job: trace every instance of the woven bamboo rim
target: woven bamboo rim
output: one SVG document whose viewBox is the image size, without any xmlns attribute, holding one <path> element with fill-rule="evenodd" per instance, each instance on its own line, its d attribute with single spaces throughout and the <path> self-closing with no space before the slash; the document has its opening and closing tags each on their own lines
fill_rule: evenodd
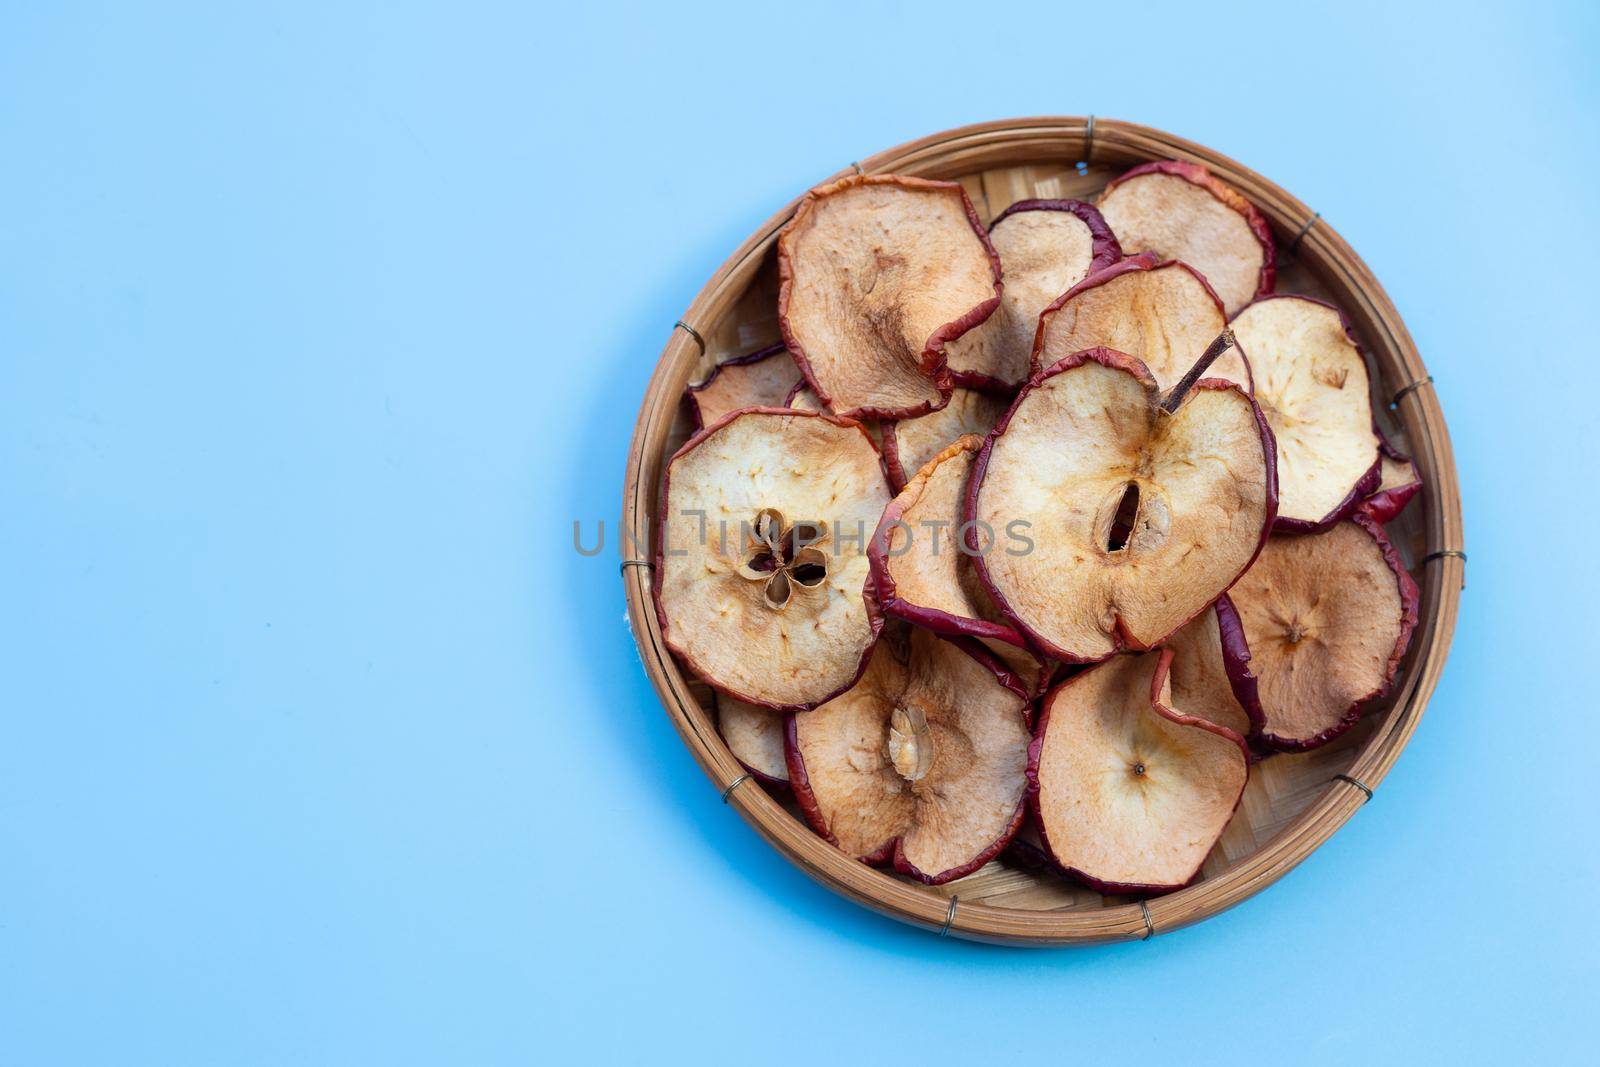
<svg viewBox="0 0 1600 1067">
<path fill-rule="evenodd" d="M 1079 117 L 1049 117 L 997 121 L 958 128 L 905 144 L 843 168 L 825 181 L 858 171 L 951 179 L 981 170 L 1044 161 L 1087 161 L 1121 166 L 1164 157 L 1199 162 L 1240 190 L 1269 217 L 1279 242 L 1326 284 L 1357 328 L 1396 412 L 1422 475 L 1426 555 L 1419 556 L 1420 620 L 1394 704 L 1345 774 L 1332 777 L 1324 793 L 1263 847 L 1221 873 L 1184 890 L 1151 900 L 1090 910 L 1040 911 L 961 901 L 860 864 L 828 845 L 748 779 L 662 641 L 645 566 L 622 566 L 629 616 L 642 660 L 670 718 L 711 782 L 707 800 L 719 793 L 776 849 L 820 883 L 873 910 L 934 932 L 998 943 L 1061 944 L 1143 939 L 1208 918 L 1273 884 L 1329 838 L 1377 789 L 1412 736 L 1443 669 L 1454 630 L 1465 566 L 1458 480 L 1446 424 L 1426 368 L 1392 301 L 1360 258 L 1320 216 L 1276 185 L 1226 156 L 1156 129 L 1120 121 Z M 680 399 L 709 333 L 745 291 L 799 202 L 798 197 L 767 221 L 712 276 L 672 331 L 642 403 L 626 469 L 622 519 L 625 530 L 655 530 L 655 498 L 665 460 L 664 448 Z"/>
</svg>

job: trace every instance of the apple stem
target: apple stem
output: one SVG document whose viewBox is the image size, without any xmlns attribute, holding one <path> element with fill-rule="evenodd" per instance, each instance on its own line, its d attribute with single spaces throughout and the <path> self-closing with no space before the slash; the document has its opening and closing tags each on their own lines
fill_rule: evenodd
<svg viewBox="0 0 1600 1067">
<path fill-rule="evenodd" d="M 1169 393 L 1161 408 L 1168 414 L 1174 413 L 1197 382 L 1220 356 L 1237 343 L 1230 328 L 1225 327 L 1207 348 L 1203 354 Z"/>
</svg>

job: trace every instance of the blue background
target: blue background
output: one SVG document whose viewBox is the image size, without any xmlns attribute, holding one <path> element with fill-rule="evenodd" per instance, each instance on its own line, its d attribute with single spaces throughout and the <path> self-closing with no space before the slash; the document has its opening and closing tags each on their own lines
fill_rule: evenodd
<svg viewBox="0 0 1600 1067">
<path fill-rule="evenodd" d="M 536 11 L 533 5 L 327 6 L 8 5 L 0 58 L 0 1058 L 8 1063 L 497 1063 L 629 1058 L 948 1058 L 994 1054 L 1201 1060 L 1587 1054 L 1597 979 L 1594 701 L 1596 278 L 1600 20 L 1592 5 L 1269 5 L 1235 11 L 1191 1 L 1168 5 L 815 4 L 771 14 L 745 4 Z M 615 518 L 636 404 L 673 322 L 724 256 L 786 199 L 851 160 L 921 134 L 985 118 L 1089 112 L 1163 126 L 1232 154 L 1316 206 L 1383 278 L 1435 374 L 1455 440 L 1467 512 L 1471 575 L 1450 665 L 1420 732 L 1372 805 L 1279 886 L 1214 921 L 1149 943 L 1077 951 L 1002 950 L 938 940 L 857 910 L 792 870 L 718 800 L 663 716 L 634 656 L 613 557 L 578 558 L 570 524 Z"/>
</svg>

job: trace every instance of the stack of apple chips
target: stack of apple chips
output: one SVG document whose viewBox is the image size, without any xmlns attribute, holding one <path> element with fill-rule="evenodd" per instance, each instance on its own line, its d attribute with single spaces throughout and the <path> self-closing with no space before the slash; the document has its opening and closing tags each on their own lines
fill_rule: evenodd
<svg viewBox="0 0 1600 1067">
<path fill-rule="evenodd" d="M 1199 166 L 1171 161 L 1141 165 L 1112 181 L 1095 206 L 1071 199 L 1014 203 L 986 231 L 960 185 L 898 176 L 855 176 L 811 191 L 778 239 L 782 344 L 724 362 L 685 396 L 698 431 L 667 465 L 653 591 L 664 637 L 683 664 L 717 691 L 719 725 L 731 750 L 769 789 L 787 790 L 817 833 L 850 855 L 935 885 L 975 872 L 1024 834 L 1031 856 L 1103 893 L 1162 893 L 1190 883 L 1236 810 L 1254 764 L 1271 754 L 1325 745 L 1390 690 L 1416 621 L 1417 590 L 1382 529 L 1421 488 L 1415 468 L 1375 431 L 1367 365 L 1340 310 L 1310 298 L 1276 293 L 1272 233 L 1256 207 Z"/>
</svg>

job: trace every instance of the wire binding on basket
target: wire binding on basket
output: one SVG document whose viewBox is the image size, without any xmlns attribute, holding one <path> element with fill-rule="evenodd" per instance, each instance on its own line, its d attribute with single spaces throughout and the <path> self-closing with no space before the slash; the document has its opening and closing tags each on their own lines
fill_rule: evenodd
<svg viewBox="0 0 1600 1067">
<path fill-rule="evenodd" d="M 939 931 L 938 936 L 943 937 L 947 935 L 953 923 L 959 898 L 959 895 L 952 895 L 944 924 Z"/>
<path fill-rule="evenodd" d="M 1400 401 L 1410 394 L 1415 392 L 1424 386 L 1431 384 L 1434 380 L 1432 374 L 1412 382 L 1398 390 L 1391 399 L 1388 406 L 1391 411 L 1397 410 Z"/>
<path fill-rule="evenodd" d="M 1079 175 L 1085 174 L 1092 159 L 1094 140 L 1095 116 L 1091 114 L 1087 119 L 1084 147 L 1081 158 L 1075 165 L 1077 171 Z"/>
<path fill-rule="evenodd" d="M 635 559 L 626 559 L 620 562 L 619 572 L 625 575 L 627 568 L 631 566 L 642 567 L 653 569 L 654 564 L 651 560 Z"/>
<path fill-rule="evenodd" d="M 858 161 L 852 161 L 850 165 L 854 170 L 855 174 L 859 176 L 866 174 Z"/>
<path fill-rule="evenodd" d="M 727 804 L 729 800 L 730 796 L 737 787 L 746 781 L 752 779 L 751 773 L 745 773 L 734 779 L 721 793 L 721 799 L 722 803 Z"/>
<path fill-rule="evenodd" d="M 1147 902 L 1140 899 L 1139 904 L 1146 930 L 1145 935 L 1140 939 L 1143 941 L 1149 941 L 1156 933 L 1150 914 Z"/>
<path fill-rule="evenodd" d="M 1465 566 L 1467 559 L 1467 555 L 1463 550 L 1449 549 L 1444 549 L 1431 552 L 1422 557 L 1419 566 L 1424 567 L 1433 560 L 1448 558 L 1459 558 L 1462 562 L 1462 588 L 1465 589 Z"/>
<path fill-rule="evenodd" d="M 675 324 L 675 329 L 681 329 L 687 332 L 697 344 L 701 355 L 704 356 L 707 350 L 707 346 L 705 341 L 701 334 L 694 328 L 682 320 L 678 320 Z"/>
<path fill-rule="evenodd" d="M 1373 789 L 1363 782 L 1349 775 L 1343 774 L 1337 774 L 1333 776 L 1333 780 L 1342 781 L 1360 790 L 1365 796 L 1363 804 L 1371 800 L 1373 796 Z"/>
<path fill-rule="evenodd" d="M 1316 212 L 1304 223 L 1286 248 L 1287 254 L 1292 257 L 1296 251 L 1299 245 L 1315 224 L 1320 218 L 1320 212 Z"/>
</svg>

